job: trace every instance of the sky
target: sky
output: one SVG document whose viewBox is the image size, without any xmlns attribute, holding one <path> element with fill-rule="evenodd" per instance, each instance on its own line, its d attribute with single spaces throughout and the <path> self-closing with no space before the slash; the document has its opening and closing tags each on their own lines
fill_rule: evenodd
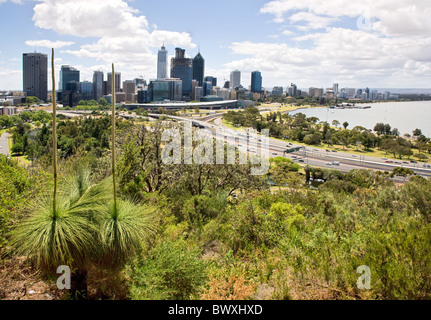
<svg viewBox="0 0 431 320">
<path fill-rule="evenodd" d="M 192 58 L 200 51 L 205 60 L 205 76 L 216 76 L 220 87 L 230 76 L 230 72 L 237 69 L 242 72 L 241 84 L 245 87 L 250 87 L 251 71 L 261 70 L 264 88 L 276 86 L 288 87 L 293 82 L 300 88 L 316 87 L 329 88 L 336 82 L 341 87 L 368 88 L 431 88 L 431 0 L 325 0 L 217 0 L 213 1 L 175 0 L 0 0 L 0 25 L 1 35 L 0 58 L 0 90 L 22 90 L 22 54 L 37 51 L 51 55 L 51 48 L 55 48 L 55 67 L 57 79 L 61 65 L 70 65 L 81 70 L 81 81 L 92 81 L 92 73 L 98 69 L 108 73 L 113 62 L 117 71 L 122 73 L 122 81 L 142 77 L 147 80 L 154 79 L 157 73 L 157 52 L 164 43 L 170 56 L 174 55 L 176 46 L 185 49 L 186 55 Z"/>
</svg>

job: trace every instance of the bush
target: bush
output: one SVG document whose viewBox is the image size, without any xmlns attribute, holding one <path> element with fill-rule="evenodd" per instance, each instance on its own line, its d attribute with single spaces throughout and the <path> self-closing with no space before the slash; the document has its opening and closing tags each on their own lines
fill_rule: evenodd
<svg viewBox="0 0 431 320">
<path fill-rule="evenodd" d="M 182 300 L 195 299 L 199 296 L 201 288 L 207 280 L 206 270 L 207 264 L 204 260 L 200 259 L 201 250 L 190 248 L 184 240 L 178 240 L 174 242 L 170 240 L 166 240 L 151 251 L 145 258 L 141 258 L 136 264 L 132 265 L 129 275 L 132 281 L 131 288 L 131 298 L 137 300 Z"/>
</svg>

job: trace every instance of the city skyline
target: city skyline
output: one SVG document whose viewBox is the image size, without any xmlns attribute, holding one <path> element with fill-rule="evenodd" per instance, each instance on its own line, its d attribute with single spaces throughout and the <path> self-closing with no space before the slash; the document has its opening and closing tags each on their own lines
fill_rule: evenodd
<svg viewBox="0 0 431 320">
<path fill-rule="evenodd" d="M 0 51 L 0 90 L 22 89 L 21 53 L 35 51 L 49 55 L 51 46 L 57 50 L 56 69 L 60 69 L 62 65 L 72 65 L 81 71 L 81 81 L 92 81 L 93 72 L 97 70 L 108 72 L 110 63 L 114 62 L 123 75 L 123 79 L 132 79 L 142 77 L 147 80 L 157 78 L 157 61 L 158 49 L 164 44 L 169 54 L 168 61 L 173 57 L 176 47 L 186 48 L 188 58 L 193 58 L 199 52 L 205 57 L 206 73 L 218 78 L 220 85 L 229 80 L 230 72 L 237 69 L 243 73 L 242 85 L 249 86 L 252 71 L 258 70 L 262 72 L 265 88 L 285 86 L 294 81 L 300 88 L 315 87 L 329 87 L 338 82 L 345 87 L 396 88 L 429 88 L 431 77 L 431 26 L 428 21 L 431 5 L 428 1 L 418 1 L 413 5 L 403 0 L 393 4 L 386 0 L 355 3 L 330 0 L 323 6 L 317 1 L 280 0 L 276 1 L 218 1 L 212 10 L 202 10 L 205 5 L 187 0 L 180 3 L 169 3 L 172 10 L 166 11 L 166 1 L 142 3 L 118 0 L 100 1 L 61 1 L 45 0 L 36 2 L 30 1 L 4 1 L 0 2 L 0 10 L 6 13 L 0 23 L 3 30 L 14 30 L 3 35 L 6 44 Z M 217 19 L 223 14 L 223 24 Z M 214 28 L 201 28 L 204 24 Z M 49 78 L 49 90 L 53 86 Z M 20 24 L 15 24 L 19 16 Z"/>
</svg>

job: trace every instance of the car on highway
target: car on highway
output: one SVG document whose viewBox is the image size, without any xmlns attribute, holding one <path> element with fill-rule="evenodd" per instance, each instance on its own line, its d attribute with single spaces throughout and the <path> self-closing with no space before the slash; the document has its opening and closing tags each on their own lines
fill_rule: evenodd
<svg viewBox="0 0 431 320">
<path fill-rule="evenodd" d="M 358 157 L 356 155 L 352 155 L 352 157 Z"/>
<path fill-rule="evenodd" d="M 297 156 L 294 155 L 290 158 L 294 159 L 297 159 Z"/>
<path fill-rule="evenodd" d="M 337 151 L 336 150 L 332 150 L 332 152 L 336 153 Z"/>
<path fill-rule="evenodd" d="M 339 162 L 335 161 L 331 164 L 334 165 L 338 166 L 341 164 Z"/>
<path fill-rule="evenodd" d="M 395 161 L 395 164 L 401 164 L 401 162 Z"/>
<path fill-rule="evenodd" d="M 275 152 L 271 153 L 274 155 L 278 155 L 279 154 Z"/>
<path fill-rule="evenodd" d="M 412 160 L 411 159 L 410 163 L 418 163 L 416 161 Z"/>
<path fill-rule="evenodd" d="M 330 150 L 326 150 L 326 152 L 332 152 Z"/>
<path fill-rule="evenodd" d="M 387 158 L 383 157 L 383 158 L 380 159 L 384 160 L 389 160 Z"/>
<path fill-rule="evenodd" d="M 431 168 L 431 165 L 425 164 L 423 164 L 423 167 L 426 168 Z"/>
<path fill-rule="evenodd" d="M 394 162 L 390 160 L 386 160 L 385 163 L 392 163 Z"/>
<path fill-rule="evenodd" d="M 333 163 L 328 163 L 330 162 L 326 163 L 326 165 L 331 166 L 332 164 Z"/>
<path fill-rule="evenodd" d="M 404 160 L 403 164 L 409 164 L 409 162 L 405 161 Z"/>
<path fill-rule="evenodd" d="M 299 159 L 299 162 L 303 162 L 302 163 L 306 161 L 303 159 Z"/>
</svg>

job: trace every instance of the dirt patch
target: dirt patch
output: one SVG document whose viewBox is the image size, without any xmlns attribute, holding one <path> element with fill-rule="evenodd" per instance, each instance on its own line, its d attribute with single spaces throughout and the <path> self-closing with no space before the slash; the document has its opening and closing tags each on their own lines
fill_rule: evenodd
<svg viewBox="0 0 431 320">
<path fill-rule="evenodd" d="M 39 271 L 32 267 L 22 258 L 15 258 L 14 258 L 0 262 L 0 300 L 60 300 L 64 296 L 66 292 L 57 289 L 54 279 L 49 279 L 41 274 Z"/>
</svg>

